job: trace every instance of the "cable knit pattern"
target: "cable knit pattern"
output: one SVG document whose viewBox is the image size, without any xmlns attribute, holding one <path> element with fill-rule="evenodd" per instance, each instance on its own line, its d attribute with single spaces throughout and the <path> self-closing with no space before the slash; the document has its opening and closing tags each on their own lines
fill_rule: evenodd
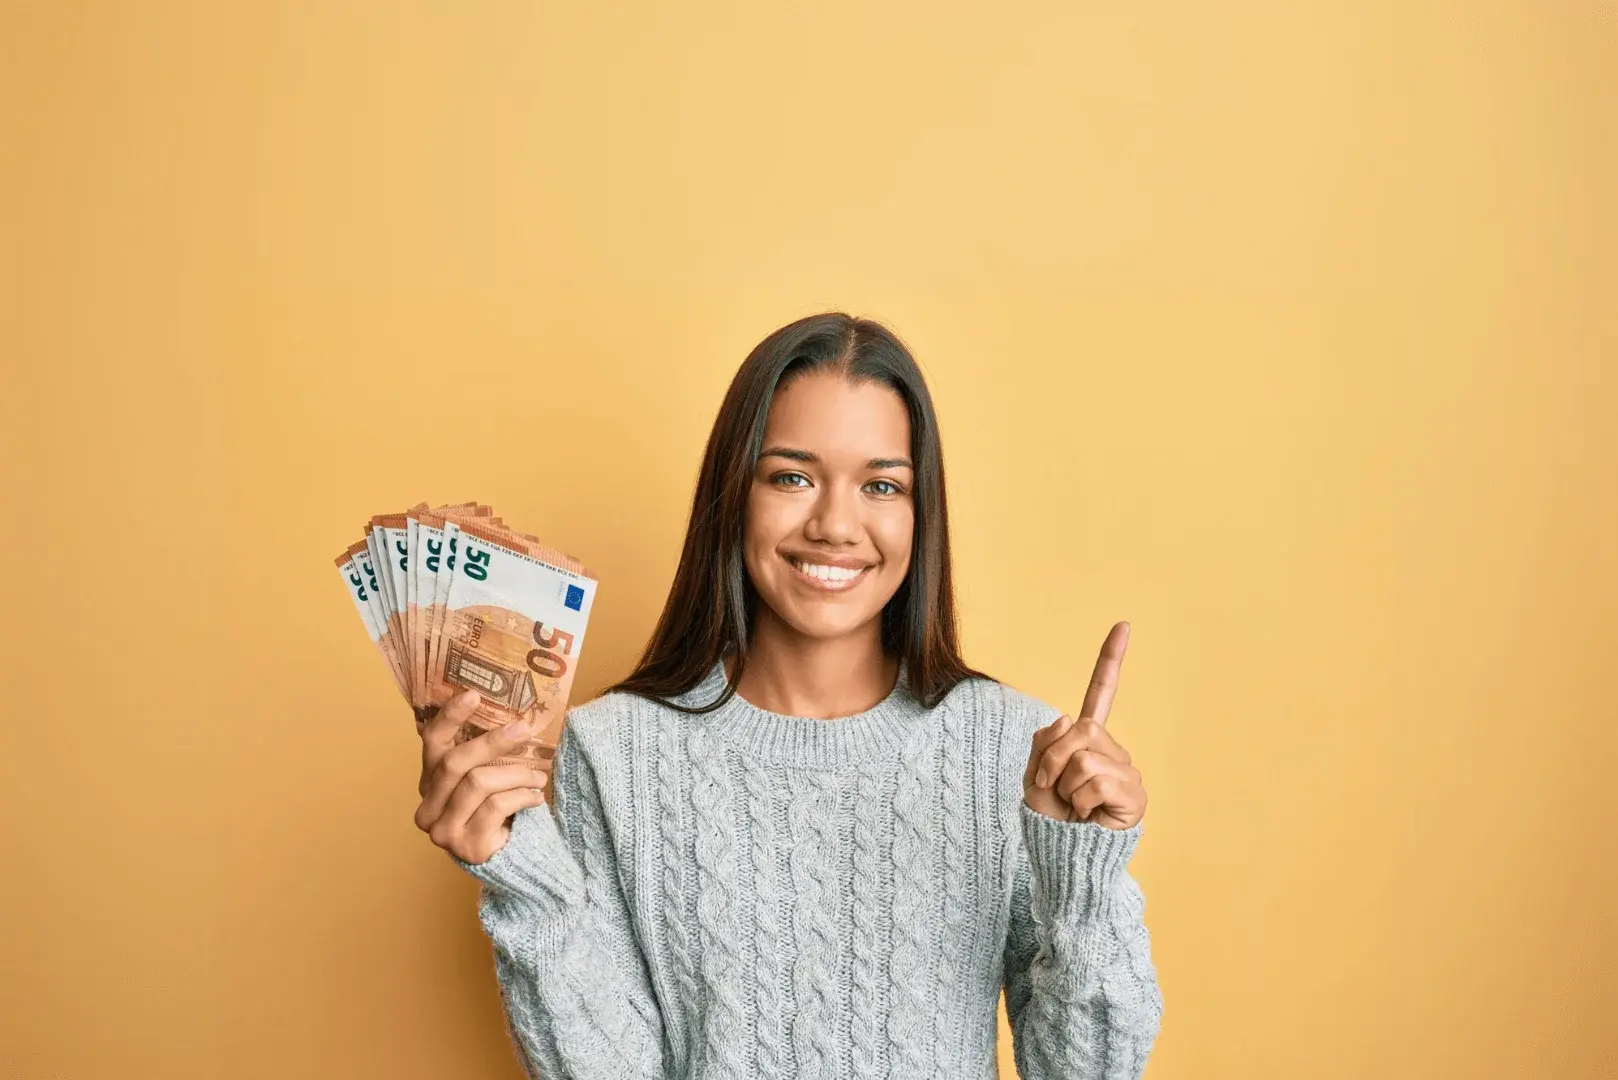
<svg viewBox="0 0 1618 1080">
<path fill-rule="evenodd" d="M 892 849 L 895 867 L 894 940 L 889 957 L 890 980 L 894 989 L 894 1006 L 886 1020 L 898 1076 L 928 1076 L 927 1044 L 934 1007 L 930 997 L 927 945 L 933 931 L 929 916 L 934 868 L 929 859 L 927 839 L 935 823 L 931 817 L 924 768 L 930 757 L 928 743 L 916 742 L 906 749 L 895 799 L 895 834 Z"/>
<path fill-rule="evenodd" d="M 986 1080 L 994 1076 L 994 1015 L 1003 979 L 1019 1074 L 1043 1080 L 1138 1080 L 1159 1030 L 1162 1008 L 1144 920 L 1144 895 L 1126 868 L 1142 832 L 1046 819 L 1021 803 L 1021 777 L 1032 735 L 1056 710 L 985 679 L 962 684 L 931 710 L 912 699 L 901 682 L 884 701 L 857 715 L 825 721 L 770 713 L 736 696 L 708 715 L 694 716 L 625 695 L 609 695 L 571 710 L 557 758 L 556 805 L 520 811 L 502 849 L 482 865 L 458 864 L 482 883 L 479 917 L 491 940 L 508 1024 L 524 1067 L 543 1080 L 813 1078 L 933 1077 Z M 679 703 L 705 705 L 726 689 L 719 666 Z"/>
<path fill-rule="evenodd" d="M 791 857 L 791 870 L 796 896 L 792 923 L 799 949 L 793 972 L 794 993 L 798 1011 L 793 1023 L 793 1040 L 799 1075 L 807 1080 L 824 1080 L 836 1075 L 838 1048 L 830 1027 L 836 1007 L 834 978 L 838 945 L 836 918 L 836 884 L 833 860 L 838 841 L 834 820 L 837 797 L 835 778 L 818 771 L 795 777 L 791 811 L 796 829 Z"/>
<path fill-rule="evenodd" d="M 662 710 L 658 727 L 659 816 L 662 848 L 663 929 L 673 963 L 674 973 L 682 1000 L 695 1000 L 698 992 L 685 921 L 684 880 L 686 866 L 680 830 L 682 822 L 681 807 L 682 768 L 686 763 L 678 735 L 682 715 L 672 710 Z M 687 1043 L 685 1058 L 690 1059 L 690 1045 Z"/>
<path fill-rule="evenodd" d="M 967 901 L 965 893 L 967 831 L 968 823 L 960 805 L 967 799 L 962 755 L 963 709 L 943 709 L 940 788 L 944 807 L 939 819 L 943 842 L 943 875 L 944 879 L 942 924 L 944 945 L 940 956 L 937 999 L 942 1019 L 949 1020 L 958 997 L 957 964 L 963 959 L 959 952 L 966 944 L 961 938 L 961 929 L 967 917 Z M 956 1032 L 946 1031 L 934 1043 L 940 1071 L 946 1071 Z"/>
<path fill-rule="evenodd" d="M 745 774 L 755 891 L 751 902 L 754 911 L 755 997 L 755 1075 L 762 1080 L 777 1080 L 784 1075 L 781 1002 L 779 991 L 781 944 L 776 901 L 779 886 L 775 882 L 774 852 L 775 848 L 773 819 L 770 810 L 770 789 L 767 772 L 760 768 L 750 768 Z"/>
<path fill-rule="evenodd" d="M 698 894 L 697 901 L 704 980 L 713 993 L 714 1002 L 704 1018 L 705 1065 L 717 1075 L 741 1075 L 746 1073 L 746 1048 L 741 1039 L 747 1023 L 740 976 L 740 956 L 734 890 L 736 879 L 736 838 L 733 817 L 733 802 L 725 757 L 705 728 L 697 727 L 690 740 L 691 755 L 697 774 L 693 797 L 697 821 L 696 847 Z"/>
<path fill-rule="evenodd" d="M 852 916 L 851 1057 L 854 1076 L 863 1080 L 880 1076 L 884 1053 L 879 1038 L 879 988 L 881 947 L 880 932 L 882 866 L 882 846 L 875 813 L 855 813 L 852 832 Z M 868 764 L 859 770 L 855 805 L 876 809 L 881 795 L 879 771 Z"/>
</svg>

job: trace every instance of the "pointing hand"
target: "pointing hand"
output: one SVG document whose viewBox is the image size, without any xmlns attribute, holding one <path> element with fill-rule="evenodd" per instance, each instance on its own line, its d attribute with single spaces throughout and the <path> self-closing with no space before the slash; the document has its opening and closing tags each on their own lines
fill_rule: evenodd
<svg viewBox="0 0 1618 1080">
<path fill-rule="evenodd" d="M 1129 753 L 1105 728 L 1129 634 L 1129 623 L 1121 622 L 1112 627 L 1102 647 L 1081 712 L 1075 717 L 1065 715 L 1035 733 L 1024 778 L 1024 801 L 1031 809 L 1058 820 L 1090 822 L 1114 829 L 1128 829 L 1143 818 L 1147 800 L 1140 772 L 1133 767 Z"/>
</svg>

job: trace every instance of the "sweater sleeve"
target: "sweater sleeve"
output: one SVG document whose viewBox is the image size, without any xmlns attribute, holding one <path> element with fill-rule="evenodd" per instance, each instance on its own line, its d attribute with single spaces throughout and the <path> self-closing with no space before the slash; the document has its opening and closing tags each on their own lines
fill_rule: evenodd
<svg viewBox="0 0 1618 1080">
<path fill-rule="evenodd" d="M 1061 822 L 1029 808 L 1021 797 L 1021 783 L 1033 732 L 1057 718 L 1057 709 L 1010 688 L 1003 688 L 1003 719 L 1007 736 L 1003 780 L 1008 800 L 1016 800 L 1008 840 L 1012 850 L 1010 913 L 1004 956 L 1006 1001 L 1018 1074 L 1026 1080 L 1140 1080 L 1159 1030 L 1163 1004 L 1151 956 L 1143 893 L 1126 868 L 1140 840 L 1144 822 L 1123 831 L 1088 822 Z"/>
<path fill-rule="evenodd" d="M 565 726 L 552 777 L 555 813 L 545 804 L 517 813 L 507 843 L 483 864 L 456 863 L 481 882 L 479 920 L 493 944 L 497 976 L 511 1034 L 529 1075 L 554 1080 L 663 1076 L 664 1031 L 650 982 L 647 965 L 631 925 L 595 778 L 577 740 Z"/>
</svg>

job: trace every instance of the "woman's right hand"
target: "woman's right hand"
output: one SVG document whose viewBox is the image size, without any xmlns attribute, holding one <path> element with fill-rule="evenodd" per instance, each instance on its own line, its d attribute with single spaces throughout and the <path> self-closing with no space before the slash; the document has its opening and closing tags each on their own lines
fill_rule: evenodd
<svg viewBox="0 0 1618 1080">
<path fill-rule="evenodd" d="M 488 763 L 519 748 L 533 732 L 530 722 L 517 721 L 456 745 L 455 735 L 475 710 L 480 699 L 476 691 L 468 689 L 419 726 L 423 744 L 423 761 L 419 787 L 422 800 L 415 814 L 415 824 L 438 845 L 468 864 L 484 863 L 503 847 L 510 834 L 510 819 L 517 811 L 543 803 L 547 773 L 524 765 L 493 765 Z"/>
</svg>

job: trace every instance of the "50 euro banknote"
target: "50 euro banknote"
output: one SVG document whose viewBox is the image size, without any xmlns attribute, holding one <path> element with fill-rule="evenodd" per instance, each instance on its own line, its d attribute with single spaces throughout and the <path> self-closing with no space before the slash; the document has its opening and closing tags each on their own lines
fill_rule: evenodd
<svg viewBox="0 0 1618 1080">
<path fill-rule="evenodd" d="M 390 643 L 384 619 L 379 614 L 380 581 L 369 553 L 367 542 L 362 540 L 350 545 L 335 561 L 348 593 L 373 645 L 377 648 L 401 692 L 410 700 L 403 670 Z"/>
<path fill-rule="evenodd" d="M 405 649 L 409 656 L 406 678 L 411 698 L 420 709 L 430 704 L 429 687 L 432 657 L 441 627 L 439 615 L 456 563 L 456 540 L 459 522 L 472 518 L 500 526 L 489 507 L 474 502 L 436 507 L 430 510 L 419 507 L 407 513 L 407 544 L 409 551 L 406 586 L 407 600 L 403 625 Z"/>
<path fill-rule="evenodd" d="M 427 650 L 425 712 L 432 712 L 466 689 L 477 689 L 481 703 L 456 735 L 457 743 L 519 719 L 533 720 L 534 732 L 521 748 L 494 764 L 525 763 L 548 770 L 556 751 L 598 583 L 581 563 L 507 527 L 465 516 L 456 524 L 456 556 L 447 581 L 425 616 L 435 629 Z"/>
<path fill-rule="evenodd" d="M 357 613 L 418 721 L 426 721 L 459 692 L 476 688 L 482 703 L 454 735 L 457 743 L 517 719 L 533 719 L 536 731 L 523 747 L 497 763 L 522 762 L 547 769 L 557 747 L 597 585 L 594 575 L 575 559 L 507 526 L 488 506 L 479 503 L 419 504 L 404 512 L 372 516 L 362 539 L 344 550 L 335 563 Z"/>
</svg>

